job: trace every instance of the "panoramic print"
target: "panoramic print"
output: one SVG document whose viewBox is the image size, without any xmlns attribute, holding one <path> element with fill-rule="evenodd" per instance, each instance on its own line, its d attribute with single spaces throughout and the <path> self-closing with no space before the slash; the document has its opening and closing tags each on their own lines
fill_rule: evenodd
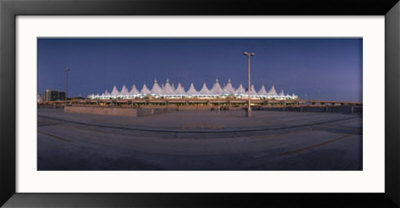
<svg viewBox="0 0 400 208">
<path fill-rule="evenodd" d="M 362 108 L 362 38 L 38 38 L 37 133 L 37 169 L 42 171 L 57 170 L 158 170 L 250 170 L 362 170 Z"/>
</svg>

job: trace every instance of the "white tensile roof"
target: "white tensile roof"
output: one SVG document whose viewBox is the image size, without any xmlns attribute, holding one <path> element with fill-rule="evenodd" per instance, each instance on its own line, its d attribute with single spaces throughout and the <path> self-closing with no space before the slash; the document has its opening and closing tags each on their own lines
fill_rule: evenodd
<svg viewBox="0 0 400 208">
<path fill-rule="evenodd" d="M 150 94 L 152 92 L 147 88 L 146 84 L 144 84 L 141 91 L 141 94 L 146 95 Z"/>
<path fill-rule="evenodd" d="M 129 92 L 125 85 L 124 84 L 120 92 L 120 95 L 129 95 Z"/>
<path fill-rule="evenodd" d="M 114 86 L 112 91 L 111 94 L 111 95 L 115 96 L 119 95 L 119 92 L 116 86 Z"/>
<path fill-rule="evenodd" d="M 157 80 L 155 80 L 153 86 L 151 90 L 151 94 L 160 95 L 162 94 L 162 90 L 160 86 L 158 85 Z"/>
<path fill-rule="evenodd" d="M 195 88 L 193 83 L 191 83 L 189 88 L 187 92 L 185 93 L 189 96 L 195 96 L 199 94 Z"/>
<path fill-rule="evenodd" d="M 168 79 L 167 79 L 163 89 L 162 90 L 162 94 L 165 95 L 172 95 L 174 94 L 174 90 L 172 86 L 170 84 Z"/>
<path fill-rule="evenodd" d="M 130 93 L 130 95 L 136 95 L 141 93 L 137 90 L 137 89 L 135 85 L 133 83 Z"/>
<path fill-rule="evenodd" d="M 236 91 L 236 94 L 240 95 L 244 95 L 246 93 L 244 88 L 242 84 L 240 84 Z"/>
<path fill-rule="evenodd" d="M 178 85 L 175 91 L 176 96 L 177 95 L 182 96 L 186 94 L 184 89 L 180 83 L 178 83 Z"/>
<path fill-rule="evenodd" d="M 211 90 L 211 94 L 214 95 L 220 95 L 224 92 L 223 91 L 219 83 L 218 79 L 216 79 L 216 81 L 213 86 Z"/>
<path fill-rule="evenodd" d="M 285 95 L 284 90 L 282 89 L 279 94 L 279 96 L 284 97 Z"/>
<path fill-rule="evenodd" d="M 236 90 L 234 88 L 231 83 L 231 80 L 229 79 L 227 84 L 224 88 L 223 90 L 223 94 L 228 95 L 234 95 Z"/>
<path fill-rule="evenodd" d="M 251 85 L 250 95 L 257 95 L 257 93 L 255 89 L 254 85 Z"/>
<path fill-rule="evenodd" d="M 118 90 L 117 86 L 114 86 L 110 94 L 107 89 L 106 91 L 100 95 L 91 94 L 93 95 L 88 96 L 94 98 L 106 99 L 118 97 L 123 98 L 130 98 L 135 97 L 139 95 L 149 95 L 149 94 L 162 96 L 166 97 L 185 96 L 206 96 L 204 97 L 213 96 L 225 96 L 230 95 L 239 96 L 237 95 L 246 96 L 248 93 L 241 83 L 236 90 L 233 86 L 230 79 L 228 81 L 226 85 L 222 88 L 217 78 L 210 91 L 205 82 L 204 82 L 200 91 L 197 91 L 192 82 L 189 88 L 186 92 L 184 86 L 180 83 L 178 83 L 176 90 L 173 85 L 167 79 L 165 84 L 161 84 L 161 87 L 158 83 L 156 79 L 151 90 L 144 84 L 140 92 L 133 83 L 131 90 L 129 91 L 127 87 L 123 84 L 121 91 Z M 294 94 L 290 95 L 285 93 L 283 89 L 278 94 L 273 84 L 268 92 L 263 84 L 258 92 L 252 84 L 250 90 L 250 94 L 251 96 L 271 98 L 277 97 L 280 99 L 294 99 L 299 97 Z"/>
<path fill-rule="evenodd" d="M 265 96 L 267 96 L 267 92 L 263 84 L 261 88 L 258 92 L 258 95 Z"/>
<path fill-rule="evenodd" d="M 204 81 L 202 88 L 199 93 L 200 93 L 200 95 L 206 96 L 211 95 L 211 93 L 207 86 L 205 82 Z"/>
<path fill-rule="evenodd" d="M 105 96 L 109 96 L 110 94 L 107 89 L 106 89 L 104 93 L 102 94 Z"/>
<path fill-rule="evenodd" d="M 273 84 L 271 88 L 268 92 L 268 95 L 271 96 L 277 96 L 278 95 L 275 89 L 274 85 Z"/>
</svg>

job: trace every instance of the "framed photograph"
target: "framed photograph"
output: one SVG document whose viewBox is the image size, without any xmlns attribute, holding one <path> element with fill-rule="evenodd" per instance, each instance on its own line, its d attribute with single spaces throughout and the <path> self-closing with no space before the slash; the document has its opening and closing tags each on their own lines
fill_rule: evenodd
<svg viewBox="0 0 400 208">
<path fill-rule="evenodd" d="M 107 1 L 6 1 L 0 3 L 1 49 L 1 118 L 0 203 L 6 207 L 77 206 L 87 207 L 178 206 L 248 206 L 250 202 L 282 207 L 293 206 L 338 207 L 372 205 L 383 207 L 398 207 L 400 203 L 398 122 L 399 18 L 400 5 L 395 1 L 380 2 L 372 1 L 360 6 L 355 0 L 343 4 L 332 2 L 332 8 L 313 2 L 271 3 L 214 2 L 194 1 L 192 5 L 182 1 L 151 2 Z"/>
</svg>

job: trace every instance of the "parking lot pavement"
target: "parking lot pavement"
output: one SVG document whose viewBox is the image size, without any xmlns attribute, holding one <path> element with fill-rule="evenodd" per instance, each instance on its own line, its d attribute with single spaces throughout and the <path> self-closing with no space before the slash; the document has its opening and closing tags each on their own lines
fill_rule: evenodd
<svg viewBox="0 0 400 208">
<path fill-rule="evenodd" d="M 62 110 L 40 109 L 38 113 L 38 170 L 45 170 L 362 170 L 362 117 L 356 114 L 292 112 L 266 111 L 253 111 L 254 118 L 244 118 L 244 112 L 237 111 L 217 112 L 170 112 L 151 117 L 122 117 L 73 114 L 64 113 Z"/>
</svg>

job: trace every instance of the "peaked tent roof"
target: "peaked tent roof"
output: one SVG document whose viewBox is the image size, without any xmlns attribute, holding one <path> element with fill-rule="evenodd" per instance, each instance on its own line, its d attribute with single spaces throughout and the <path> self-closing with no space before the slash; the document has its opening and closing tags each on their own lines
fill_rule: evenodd
<svg viewBox="0 0 400 208">
<path fill-rule="evenodd" d="M 114 86 L 112 91 L 111 94 L 112 95 L 119 95 L 119 92 L 116 86 Z"/>
<path fill-rule="evenodd" d="M 151 91 L 152 94 L 160 95 L 162 94 L 162 90 L 160 86 L 158 85 L 157 80 L 155 80 L 152 88 Z"/>
<path fill-rule="evenodd" d="M 271 88 L 268 92 L 268 95 L 271 96 L 277 96 L 278 95 L 275 89 L 274 85 L 273 84 Z"/>
<path fill-rule="evenodd" d="M 279 96 L 284 97 L 285 95 L 284 90 L 282 89 L 279 94 Z"/>
<path fill-rule="evenodd" d="M 257 93 L 255 89 L 254 85 L 251 85 L 250 95 L 257 95 Z"/>
<path fill-rule="evenodd" d="M 241 95 L 246 93 L 244 88 L 242 84 L 240 84 L 236 91 L 236 95 L 237 94 Z"/>
<path fill-rule="evenodd" d="M 146 95 L 151 93 L 151 91 L 147 88 L 146 84 L 144 84 L 141 91 L 141 94 Z"/>
<path fill-rule="evenodd" d="M 267 94 L 267 92 L 263 84 L 261 88 L 258 92 L 258 94 L 264 96 L 268 95 Z"/>
<path fill-rule="evenodd" d="M 100 96 L 103 97 L 113 97 L 129 95 L 150 94 L 155 94 L 167 96 L 177 96 L 175 95 L 184 96 L 207 96 L 230 95 L 242 95 L 246 96 L 247 94 L 246 90 L 241 83 L 236 90 L 232 85 L 230 78 L 227 84 L 222 88 L 217 78 L 211 90 L 208 88 L 206 83 L 204 82 L 202 87 L 200 91 L 197 91 L 192 82 L 187 92 L 185 90 L 182 84 L 178 83 L 176 90 L 167 78 L 166 84 L 159 85 L 155 79 L 153 86 L 151 90 L 144 84 L 141 91 L 138 90 L 135 85 L 132 85 L 132 89 L 129 91 L 124 84 L 120 92 L 115 85 L 110 94 L 107 89 L 106 91 L 100 95 L 95 96 L 94 94 L 88 95 L 95 98 Z M 250 93 L 252 96 L 257 95 L 270 97 L 293 98 L 297 98 L 298 96 L 294 94 L 285 94 L 283 88 L 278 94 L 273 84 L 268 92 L 263 84 L 259 91 L 256 90 L 253 84 L 250 89 Z"/>
<path fill-rule="evenodd" d="M 199 93 L 202 95 L 211 95 L 211 92 L 208 88 L 205 82 L 204 81 L 202 88 Z"/>
<path fill-rule="evenodd" d="M 129 92 L 125 85 L 123 85 L 121 91 L 120 90 L 120 95 L 129 95 Z"/>
<path fill-rule="evenodd" d="M 216 79 L 216 81 L 213 86 L 211 90 L 211 93 L 214 95 L 220 95 L 224 92 L 223 91 L 219 83 L 218 79 Z"/>
<path fill-rule="evenodd" d="M 235 94 L 235 90 L 236 91 L 232 85 L 231 82 L 231 80 L 229 79 L 227 84 L 226 85 L 223 90 L 223 94 L 226 94 L 231 95 Z"/>
<path fill-rule="evenodd" d="M 185 95 L 186 94 L 183 86 L 179 83 L 178 84 L 178 85 L 175 91 L 175 94 L 178 95 Z"/>
<path fill-rule="evenodd" d="M 133 83 L 130 93 L 130 95 L 136 95 L 141 93 L 137 90 L 137 89 L 135 85 Z"/>
<path fill-rule="evenodd" d="M 199 94 L 199 91 L 198 93 L 194 86 L 193 81 L 190 85 L 190 86 L 187 92 L 185 93 L 190 96 L 194 96 Z"/>
<path fill-rule="evenodd" d="M 163 89 L 162 90 L 162 94 L 165 95 L 172 95 L 174 94 L 174 90 L 172 86 L 170 84 L 168 79 L 167 79 Z"/>
<path fill-rule="evenodd" d="M 110 94 L 107 89 L 106 89 L 104 93 L 102 94 L 105 96 L 109 96 Z"/>
</svg>

